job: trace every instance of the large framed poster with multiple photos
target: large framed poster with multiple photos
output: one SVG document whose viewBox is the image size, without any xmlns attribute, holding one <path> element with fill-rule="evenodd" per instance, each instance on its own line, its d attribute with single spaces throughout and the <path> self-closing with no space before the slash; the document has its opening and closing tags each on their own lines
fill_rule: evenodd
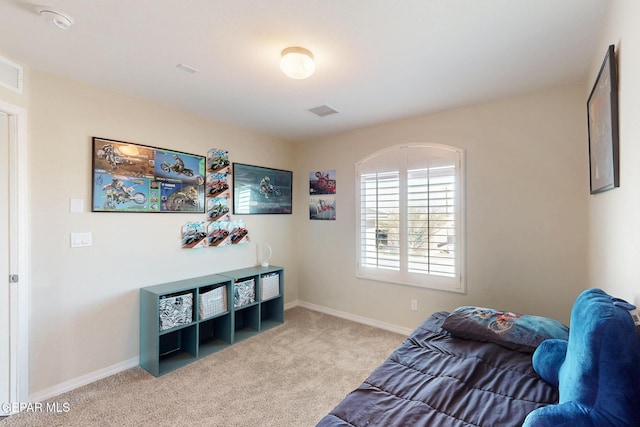
<svg viewBox="0 0 640 427">
<path fill-rule="evenodd" d="M 274 169 L 237 163 L 233 163 L 233 198 L 234 214 L 292 214 L 292 171 Z"/>
<path fill-rule="evenodd" d="M 593 194 L 619 187 L 619 152 L 618 129 L 618 92 L 616 65 L 614 45 L 610 45 L 588 100 L 588 123 L 589 145 L 590 175 L 590 192 Z"/>
<path fill-rule="evenodd" d="M 92 169 L 93 173 L 92 194 L 92 212 L 174 212 L 205 213 L 205 174 L 206 160 L 203 156 L 138 144 L 94 137 L 92 149 Z"/>
</svg>

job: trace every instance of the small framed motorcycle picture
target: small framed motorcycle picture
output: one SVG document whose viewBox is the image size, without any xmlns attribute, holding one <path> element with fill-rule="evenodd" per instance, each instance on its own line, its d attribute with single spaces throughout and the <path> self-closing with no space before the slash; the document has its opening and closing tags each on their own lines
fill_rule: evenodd
<svg viewBox="0 0 640 427">
<path fill-rule="evenodd" d="M 282 170 L 237 163 L 233 163 L 233 213 L 238 215 L 247 214 L 292 214 L 292 171 Z"/>
<path fill-rule="evenodd" d="M 92 212 L 172 212 L 205 213 L 205 176 L 206 160 L 203 156 L 138 144 L 101 138 L 93 137 L 92 156 L 93 181 L 92 186 Z"/>
</svg>

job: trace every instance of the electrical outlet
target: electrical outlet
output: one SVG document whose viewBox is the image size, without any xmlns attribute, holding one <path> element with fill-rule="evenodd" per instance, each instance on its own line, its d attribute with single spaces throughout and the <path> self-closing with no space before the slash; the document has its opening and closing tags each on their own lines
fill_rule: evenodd
<svg viewBox="0 0 640 427">
<path fill-rule="evenodd" d="M 413 311 L 417 311 L 418 309 L 418 300 L 416 299 L 412 299 L 411 302 L 411 310 Z"/>
</svg>

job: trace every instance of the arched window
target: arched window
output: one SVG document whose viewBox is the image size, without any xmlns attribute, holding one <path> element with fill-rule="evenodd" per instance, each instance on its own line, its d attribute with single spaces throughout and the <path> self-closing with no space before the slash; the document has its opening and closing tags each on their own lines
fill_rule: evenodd
<svg viewBox="0 0 640 427">
<path fill-rule="evenodd" d="M 357 217 L 357 277 L 457 292 L 465 292 L 464 189 L 464 150 L 444 145 L 415 143 L 393 147 L 377 152 L 356 164 L 357 178 L 356 205 L 359 211 Z"/>
</svg>

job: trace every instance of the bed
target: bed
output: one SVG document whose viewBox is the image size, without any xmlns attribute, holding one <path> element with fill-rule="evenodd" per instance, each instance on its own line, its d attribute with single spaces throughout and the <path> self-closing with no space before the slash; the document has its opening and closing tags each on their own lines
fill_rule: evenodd
<svg viewBox="0 0 640 427">
<path fill-rule="evenodd" d="M 350 393 L 328 414 L 319 421 L 319 427 L 340 426 L 434 426 L 443 427 L 484 426 L 491 427 L 524 425 L 539 426 L 589 426 L 593 425 L 634 426 L 640 423 L 640 395 L 636 390 L 626 390 L 630 396 L 616 412 L 610 424 L 604 423 L 611 414 L 581 422 L 570 413 L 562 422 L 559 418 L 543 421 L 549 408 L 565 417 L 567 399 L 573 405 L 578 401 L 579 412 L 593 416 L 605 406 L 612 406 L 596 392 L 594 397 L 585 399 L 584 392 L 567 391 L 559 382 L 565 382 L 575 388 L 585 376 L 600 377 L 598 373 L 580 373 L 581 363 L 570 360 L 574 353 L 580 358 L 588 357 L 583 346 L 598 347 L 589 341 L 592 336 L 601 339 L 600 332 L 569 329 L 555 320 L 534 316 L 525 316 L 478 307 L 461 307 L 452 312 L 437 312 L 428 318 L 356 389 Z M 640 344 L 629 311 L 630 305 L 624 307 L 621 317 L 627 339 L 617 351 L 628 349 L 632 354 L 621 369 L 626 379 L 611 378 L 623 388 L 632 388 L 633 381 L 640 381 Z M 542 342 L 561 345 L 549 351 L 536 354 Z M 599 317 L 591 305 L 579 315 Z M 620 329 L 608 317 L 600 323 Z M 597 289 L 596 296 L 612 298 Z M 603 348 L 599 346 L 595 357 L 599 358 Z M 577 301 L 571 319 L 572 324 L 580 321 L 573 317 Z M 573 347 L 567 345 L 571 339 L 576 343 Z M 604 387 L 596 381 L 594 388 Z M 566 359 L 569 367 L 561 368 Z M 614 305 L 607 298 L 606 305 Z M 617 393 L 613 398 L 621 399 Z M 542 377 L 535 369 L 543 372 Z"/>
</svg>

